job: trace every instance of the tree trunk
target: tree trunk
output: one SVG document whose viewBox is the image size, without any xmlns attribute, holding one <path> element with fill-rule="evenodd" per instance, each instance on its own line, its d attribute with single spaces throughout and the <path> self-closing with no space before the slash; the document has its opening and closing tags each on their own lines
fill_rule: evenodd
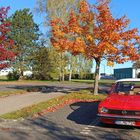
<svg viewBox="0 0 140 140">
<path fill-rule="evenodd" d="M 69 77 L 69 81 L 71 81 L 72 74 L 72 70 L 70 69 Z"/>
<path fill-rule="evenodd" d="M 100 60 L 98 59 L 94 60 L 96 61 L 96 67 L 95 74 L 94 87 L 94 92 L 93 90 L 94 95 L 98 95 L 98 88 L 99 74 L 100 64 Z"/>
<path fill-rule="evenodd" d="M 62 81 L 62 74 L 60 69 L 59 76 L 59 81 Z"/>
<path fill-rule="evenodd" d="M 19 80 L 24 80 L 23 70 L 21 68 L 20 73 Z"/>
<path fill-rule="evenodd" d="M 69 75 L 69 81 L 71 81 L 72 73 L 73 64 L 71 63 L 73 63 L 72 60 L 72 55 L 71 55 L 69 60 L 70 64 Z"/>
<path fill-rule="evenodd" d="M 62 81 L 65 81 L 65 75 L 63 71 L 62 76 Z"/>
<path fill-rule="evenodd" d="M 60 71 L 59 76 L 60 76 L 59 80 L 62 81 L 66 80 L 65 79 L 64 71 L 63 62 L 62 63 L 63 59 L 64 56 L 62 55 L 64 55 L 61 51 L 60 53 Z"/>
</svg>

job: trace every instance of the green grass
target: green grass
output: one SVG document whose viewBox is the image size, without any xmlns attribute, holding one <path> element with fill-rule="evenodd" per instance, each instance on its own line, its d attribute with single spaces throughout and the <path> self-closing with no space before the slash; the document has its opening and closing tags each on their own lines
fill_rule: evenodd
<svg viewBox="0 0 140 140">
<path fill-rule="evenodd" d="M 25 90 L 12 90 L 10 91 L 0 91 L 0 97 L 5 97 L 6 96 L 18 94 L 23 94 L 28 92 Z"/>
<path fill-rule="evenodd" d="M 106 95 L 100 95 L 102 94 L 96 95 L 89 94 L 84 92 L 86 91 L 80 91 L 82 92 L 77 92 L 68 94 L 63 96 L 48 100 L 49 101 L 39 103 L 28 107 L 26 107 L 20 110 L 10 113 L 5 114 L 0 116 L 0 118 L 7 119 L 17 119 L 22 118 L 31 117 L 35 114 L 41 112 L 41 111 L 50 107 L 51 107 L 61 104 L 65 104 L 66 101 L 75 99 L 88 100 L 100 100 L 98 101 L 105 99 Z"/>
<path fill-rule="evenodd" d="M 8 81 L 7 76 L 0 76 L 0 81 Z"/>
<path fill-rule="evenodd" d="M 7 84 L 7 82 L 13 84 L 11 83 L 17 84 L 28 83 L 26 84 L 31 83 L 43 83 L 41 84 L 45 83 L 43 84 L 49 83 L 53 83 L 51 82 L 56 83 L 63 83 L 65 84 L 74 83 L 72 84 L 76 83 L 80 83 L 93 84 L 94 82 L 94 80 L 90 80 L 76 79 L 72 79 L 72 81 L 71 82 L 67 81 L 59 82 L 59 81 L 55 79 L 56 80 L 28 80 L 14 81 L 7 80 L 6 78 L 2 78 L 1 76 L 0 81 L 0 83 L 6 82 Z M 110 86 L 116 81 L 114 80 L 99 80 L 99 85 Z"/>
<path fill-rule="evenodd" d="M 72 79 L 72 82 L 79 83 L 93 84 L 94 82 L 94 80 L 88 80 L 76 79 Z M 115 81 L 116 80 L 99 80 L 99 85 L 112 85 Z"/>
<path fill-rule="evenodd" d="M 93 80 L 89 80 L 77 79 L 72 79 L 72 82 L 80 83 L 84 83 L 91 84 L 95 81 Z"/>
</svg>

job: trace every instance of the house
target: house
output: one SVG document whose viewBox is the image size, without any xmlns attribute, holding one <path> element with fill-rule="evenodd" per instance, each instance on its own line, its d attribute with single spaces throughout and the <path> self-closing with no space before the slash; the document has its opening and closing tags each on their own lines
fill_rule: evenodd
<svg viewBox="0 0 140 140">
<path fill-rule="evenodd" d="M 7 68 L 0 70 L 0 76 L 6 76 L 11 72 L 13 72 L 13 69 L 11 68 Z M 28 76 L 32 75 L 32 71 L 24 71 L 23 74 L 24 76 Z"/>
<path fill-rule="evenodd" d="M 114 77 L 117 79 L 130 78 L 140 78 L 139 75 L 140 77 L 140 69 L 128 68 L 121 68 L 117 69 L 114 69 Z"/>
<path fill-rule="evenodd" d="M 0 76 L 7 76 L 9 73 L 13 71 L 13 70 L 9 68 L 5 68 L 5 69 L 0 70 Z"/>
</svg>

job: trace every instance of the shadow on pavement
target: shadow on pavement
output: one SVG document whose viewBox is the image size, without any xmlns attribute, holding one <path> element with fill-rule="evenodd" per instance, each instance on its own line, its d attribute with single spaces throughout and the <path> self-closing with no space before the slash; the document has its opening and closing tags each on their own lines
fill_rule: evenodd
<svg viewBox="0 0 140 140">
<path fill-rule="evenodd" d="M 22 127 L 25 128 L 29 126 L 32 129 L 30 130 L 23 129 L 25 130 L 14 129 L 16 130 L 10 133 L 14 134 L 15 133 L 13 140 L 14 140 L 14 138 L 22 139 L 37 140 L 69 140 L 86 140 L 86 138 L 80 135 L 80 133 L 74 129 L 71 128 L 66 126 L 59 125 L 59 123 L 53 122 L 54 121 L 48 119 L 44 117 L 40 117 L 40 118 L 33 120 L 27 120 L 27 121 L 22 123 Z"/>
<path fill-rule="evenodd" d="M 44 85 L 36 86 L 38 85 L 34 86 L 26 85 L 27 86 L 23 85 L 25 86 L 15 86 L 9 87 L 7 88 L 14 89 L 26 90 L 30 92 L 38 91 L 36 92 L 40 91 L 44 93 L 59 92 L 66 93 L 70 93 L 74 91 L 76 91 L 89 89 L 91 88 L 85 87 L 72 87 L 58 86 L 42 86 Z"/>
<path fill-rule="evenodd" d="M 93 91 L 93 84 L 79 83 L 60 83 L 56 82 L 48 83 L 50 82 L 46 83 L 35 82 L 37 83 L 30 82 L 26 83 L 27 82 L 19 83 L 18 82 L 16 83 L 11 84 L 9 83 L 0 85 L 0 90 L 3 91 L 21 90 L 24 90 L 30 92 L 38 92 L 43 91 L 43 93 L 60 92 L 65 93 L 69 93 L 75 91 L 84 90 Z M 104 85 L 101 85 L 99 89 L 99 93 L 108 93 L 108 91 L 109 87 Z"/>
<path fill-rule="evenodd" d="M 25 90 L 29 92 L 41 92 L 45 93 L 58 92 L 66 93 L 70 93 L 74 91 L 87 90 L 92 92 L 93 90 L 94 89 L 90 86 L 86 85 L 82 86 L 84 85 L 52 85 L 54 86 L 48 85 L 49 86 L 43 85 L 20 85 L 22 86 L 16 85 L 12 85 L 5 87 L 5 91 L 6 89 L 9 90 L 15 90 L 13 89 L 20 90 Z M 107 94 L 109 90 L 109 88 L 107 87 L 102 87 L 99 89 L 99 93 L 103 94 Z"/>
<path fill-rule="evenodd" d="M 67 119 L 73 121 L 78 124 L 81 124 L 88 125 L 97 118 L 97 111 L 99 102 L 80 102 L 72 104 L 71 103 L 70 107 L 73 111 L 72 113 L 68 115 Z"/>
</svg>

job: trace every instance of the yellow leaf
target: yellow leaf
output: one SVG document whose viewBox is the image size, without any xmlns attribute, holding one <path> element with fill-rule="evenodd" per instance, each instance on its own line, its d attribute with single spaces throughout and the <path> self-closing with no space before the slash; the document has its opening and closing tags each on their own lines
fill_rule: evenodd
<svg viewBox="0 0 140 140">
<path fill-rule="evenodd" d="M 107 64 L 107 66 L 113 67 L 114 66 L 114 62 L 110 61 L 108 61 Z"/>
</svg>

